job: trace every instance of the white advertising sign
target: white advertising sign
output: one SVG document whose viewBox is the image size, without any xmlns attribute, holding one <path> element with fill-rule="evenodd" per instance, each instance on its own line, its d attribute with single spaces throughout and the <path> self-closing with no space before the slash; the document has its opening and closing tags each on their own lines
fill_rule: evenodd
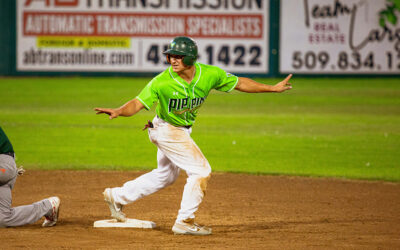
<svg viewBox="0 0 400 250">
<path fill-rule="evenodd" d="M 280 73 L 341 74 L 400 74 L 400 19 L 395 26 L 387 21 L 385 27 L 379 26 L 379 13 L 385 8 L 387 1 L 382 0 L 281 0 L 280 31 Z"/>
<path fill-rule="evenodd" d="M 162 53 L 175 36 L 190 36 L 198 42 L 200 62 L 219 66 L 225 70 L 234 73 L 268 73 L 269 14 L 269 1 L 262 0 L 104 0 L 17 0 L 17 71 L 60 71 L 105 72 L 113 71 L 124 72 L 159 72 L 166 68 L 165 57 Z"/>
</svg>

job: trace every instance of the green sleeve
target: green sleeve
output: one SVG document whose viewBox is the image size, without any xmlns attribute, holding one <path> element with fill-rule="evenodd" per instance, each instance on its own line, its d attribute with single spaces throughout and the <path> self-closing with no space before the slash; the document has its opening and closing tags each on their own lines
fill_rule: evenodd
<svg viewBox="0 0 400 250">
<path fill-rule="evenodd" d="M 0 154 L 11 152 L 14 152 L 12 145 L 10 141 L 0 126 Z"/>
<path fill-rule="evenodd" d="M 153 80 L 149 82 L 145 87 L 139 94 L 136 98 L 144 105 L 147 110 L 149 110 L 158 99 L 158 97 L 157 93 L 154 89 L 154 80 Z"/>
<path fill-rule="evenodd" d="M 218 80 L 214 87 L 214 89 L 219 90 L 217 91 L 229 92 L 233 90 L 236 86 L 238 81 L 238 77 L 230 73 L 228 73 L 223 70 L 219 68 L 217 68 Z"/>
</svg>

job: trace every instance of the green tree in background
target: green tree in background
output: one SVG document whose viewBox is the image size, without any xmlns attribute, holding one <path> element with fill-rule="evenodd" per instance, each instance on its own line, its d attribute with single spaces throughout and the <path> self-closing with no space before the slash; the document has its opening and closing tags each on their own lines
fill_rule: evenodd
<svg viewBox="0 0 400 250">
<path fill-rule="evenodd" d="M 398 20 L 396 14 L 400 13 L 400 0 L 387 0 L 386 9 L 383 9 L 379 14 L 379 23 L 381 27 L 384 27 L 387 21 L 394 25 L 396 25 Z"/>
</svg>

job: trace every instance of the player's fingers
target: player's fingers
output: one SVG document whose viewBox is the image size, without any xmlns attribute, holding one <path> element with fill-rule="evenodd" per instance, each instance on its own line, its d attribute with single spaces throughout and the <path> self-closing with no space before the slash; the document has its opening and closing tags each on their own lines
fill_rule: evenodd
<svg viewBox="0 0 400 250">
<path fill-rule="evenodd" d="M 288 82 L 292 76 L 292 74 L 289 74 L 284 80 L 284 82 Z"/>
<path fill-rule="evenodd" d="M 107 113 L 103 110 L 97 109 L 99 110 L 95 110 L 97 111 L 96 114 Z"/>
<path fill-rule="evenodd" d="M 96 111 L 105 112 L 107 112 L 111 109 L 105 108 L 95 108 Z"/>
<path fill-rule="evenodd" d="M 109 114 L 110 116 L 111 112 L 107 109 L 99 108 L 95 108 L 95 111 L 97 111 L 96 114 L 100 114 L 104 113 L 105 114 Z"/>
</svg>

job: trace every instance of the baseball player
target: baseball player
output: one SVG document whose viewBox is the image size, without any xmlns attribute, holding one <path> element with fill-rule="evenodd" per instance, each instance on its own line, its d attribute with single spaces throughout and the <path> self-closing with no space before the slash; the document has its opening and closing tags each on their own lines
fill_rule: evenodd
<svg viewBox="0 0 400 250">
<path fill-rule="evenodd" d="M 22 175 L 24 171 L 22 167 L 17 169 L 15 161 L 15 154 L 12 145 L 0 126 L 0 227 L 12 227 L 25 225 L 34 223 L 44 216 L 45 219 L 42 225 L 44 227 L 49 227 L 54 226 L 57 222 L 59 213 L 60 199 L 57 197 L 51 197 L 29 205 L 15 207 L 11 207 L 12 201 L 11 191 L 15 183 L 17 176 Z"/>
<path fill-rule="evenodd" d="M 126 217 L 122 210 L 123 206 L 133 202 L 143 197 L 151 194 L 173 183 L 178 177 L 180 170 L 184 170 L 188 176 L 183 193 L 179 212 L 172 230 L 175 234 L 208 235 L 212 232 L 211 228 L 199 225 L 194 222 L 195 213 L 203 199 L 211 171 L 210 164 L 190 135 L 199 109 L 206 99 L 209 93 L 213 89 L 220 91 L 229 92 L 234 89 L 244 92 L 254 93 L 259 92 L 282 92 L 291 88 L 289 81 L 291 75 L 275 85 L 268 85 L 259 83 L 247 78 L 235 76 L 217 67 L 196 62 L 198 55 L 198 49 L 195 41 L 187 37 L 176 37 L 171 42 L 164 53 L 168 62 L 171 66 L 151 80 L 138 96 L 117 109 L 101 108 L 95 108 L 98 114 L 105 113 L 112 119 L 121 116 L 131 116 L 143 109 L 149 109 L 158 101 L 155 118 L 144 127 L 148 128 L 149 140 L 158 147 L 157 157 L 158 167 L 152 171 L 125 183 L 122 187 L 106 188 L 103 194 L 105 199 L 109 206 L 112 217 L 119 221 L 126 221 Z"/>
</svg>

